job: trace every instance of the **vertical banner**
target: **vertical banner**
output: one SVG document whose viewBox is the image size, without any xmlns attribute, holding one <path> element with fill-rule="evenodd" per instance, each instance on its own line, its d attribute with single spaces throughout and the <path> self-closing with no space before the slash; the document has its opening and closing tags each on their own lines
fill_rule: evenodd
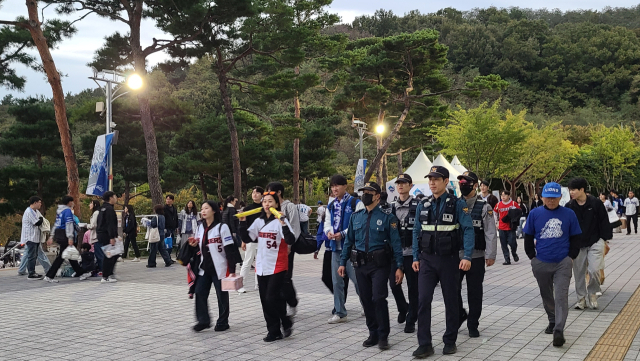
<svg viewBox="0 0 640 361">
<path fill-rule="evenodd" d="M 367 160 L 365 159 L 359 159 L 356 171 L 354 183 L 354 192 L 358 192 L 356 191 L 364 186 L 364 179 L 366 172 Z"/>
<path fill-rule="evenodd" d="M 98 136 L 95 144 L 88 183 L 87 189 L 85 193 L 88 195 L 102 196 L 108 189 L 109 180 L 108 159 L 109 151 L 113 137 L 113 133 Z"/>
</svg>

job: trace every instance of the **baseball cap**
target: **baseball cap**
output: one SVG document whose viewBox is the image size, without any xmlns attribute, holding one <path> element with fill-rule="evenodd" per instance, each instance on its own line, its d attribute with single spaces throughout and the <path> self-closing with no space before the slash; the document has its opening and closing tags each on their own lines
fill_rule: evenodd
<svg viewBox="0 0 640 361">
<path fill-rule="evenodd" d="M 449 178 L 449 173 L 448 169 L 442 166 L 435 166 L 431 167 L 430 172 L 425 178 L 432 177 L 447 179 Z"/>
<path fill-rule="evenodd" d="M 411 176 L 408 174 L 400 174 L 397 178 L 395 183 L 404 182 L 409 184 L 413 184 Z"/>
<path fill-rule="evenodd" d="M 457 179 L 466 179 L 466 180 L 474 183 L 478 183 L 478 176 L 473 172 L 469 171 L 465 171 L 462 175 L 458 176 Z"/>
<path fill-rule="evenodd" d="M 549 182 L 544 185 L 542 193 L 542 197 L 549 198 L 558 198 L 562 196 L 561 191 L 561 187 L 558 183 L 554 182 Z"/>
<path fill-rule="evenodd" d="M 373 191 L 379 194 L 381 193 L 381 188 L 377 183 L 373 182 L 366 182 L 363 188 L 358 189 L 359 192 L 364 190 L 368 190 Z"/>
</svg>

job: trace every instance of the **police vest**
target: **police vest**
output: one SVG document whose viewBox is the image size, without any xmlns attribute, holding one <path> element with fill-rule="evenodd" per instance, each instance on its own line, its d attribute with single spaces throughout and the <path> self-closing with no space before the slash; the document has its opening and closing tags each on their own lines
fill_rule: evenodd
<svg viewBox="0 0 640 361">
<path fill-rule="evenodd" d="M 407 215 L 404 219 L 400 220 L 400 230 L 401 238 L 403 243 L 403 247 L 412 247 L 413 233 L 413 228 L 415 223 L 417 206 L 420 204 L 420 200 L 413 198 L 409 204 L 409 210 Z"/>
<path fill-rule="evenodd" d="M 454 197 L 448 196 L 444 206 L 437 218 L 435 213 L 431 211 L 431 207 L 432 203 L 437 201 L 431 197 L 424 201 L 419 217 L 421 228 L 419 244 L 421 252 L 443 256 L 449 256 L 458 255 L 458 251 L 461 247 L 460 234 L 459 230 L 460 226 L 456 218 L 456 204 L 458 200 Z"/>
<path fill-rule="evenodd" d="M 486 241 L 484 232 L 484 228 L 482 216 L 482 212 L 484 207 L 486 203 L 484 200 L 476 200 L 476 201 L 470 215 L 471 216 L 474 229 L 475 241 L 474 249 L 484 251 L 486 248 Z"/>
</svg>

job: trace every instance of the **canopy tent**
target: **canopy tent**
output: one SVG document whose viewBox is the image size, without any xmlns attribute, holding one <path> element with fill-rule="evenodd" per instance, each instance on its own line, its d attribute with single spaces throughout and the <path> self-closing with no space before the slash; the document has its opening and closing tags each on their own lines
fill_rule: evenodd
<svg viewBox="0 0 640 361">
<path fill-rule="evenodd" d="M 460 172 L 447 161 L 445 157 L 441 153 L 434 159 L 433 164 L 435 166 L 441 166 L 446 168 L 450 173 L 449 177 L 449 181 L 450 185 L 455 191 L 455 195 L 460 195 L 459 185 L 458 178 L 456 178 L 462 174 L 462 172 Z"/>
<path fill-rule="evenodd" d="M 456 170 L 462 174 L 463 173 L 468 170 L 467 168 L 463 166 L 457 156 L 456 154 L 451 162 L 451 164 Z"/>
<path fill-rule="evenodd" d="M 428 180 L 424 177 L 430 172 L 430 168 L 433 166 L 431 162 L 423 151 L 421 151 L 412 164 L 404 172 L 405 174 L 409 174 L 412 178 L 414 185 L 410 193 L 414 196 L 421 193 L 425 195 L 430 195 L 431 193 L 428 184 Z M 395 186 L 397 177 L 387 182 L 385 189 L 389 195 L 388 198 L 388 202 L 394 201 L 398 196 Z"/>
</svg>

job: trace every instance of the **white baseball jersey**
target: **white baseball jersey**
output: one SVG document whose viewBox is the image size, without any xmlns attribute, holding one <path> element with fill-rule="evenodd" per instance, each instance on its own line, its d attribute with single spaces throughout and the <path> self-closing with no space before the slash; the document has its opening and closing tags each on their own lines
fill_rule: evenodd
<svg viewBox="0 0 640 361">
<path fill-rule="evenodd" d="M 288 246 L 285 242 L 281 223 L 277 220 L 270 220 L 265 226 L 265 220 L 262 218 L 257 218 L 248 229 L 248 234 L 253 241 L 257 239 L 258 247 L 256 261 L 256 274 L 262 276 L 271 275 L 288 270 Z M 288 220 L 285 219 L 286 226 L 291 230 Z"/>
<path fill-rule="evenodd" d="M 209 230 L 206 239 L 206 244 L 209 248 L 209 252 L 210 254 L 217 273 L 218 279 L 222 279 L 228 276 L 228 268 L 226 254 L 224 250 L 224 246 L 233 245 L 234 243 L 229 227 L 225 224 L 218 224 Z M 203 225 L 199 225 L 196 235 L 200 245 L 200 249 L 202 250 L 204 237 L 203 235 L 205 230 Z M 201 269 L 202 265 L 202 259 L 201 259 L 199 275 L 204 275 L 204 270 Z"/>
</svg>

